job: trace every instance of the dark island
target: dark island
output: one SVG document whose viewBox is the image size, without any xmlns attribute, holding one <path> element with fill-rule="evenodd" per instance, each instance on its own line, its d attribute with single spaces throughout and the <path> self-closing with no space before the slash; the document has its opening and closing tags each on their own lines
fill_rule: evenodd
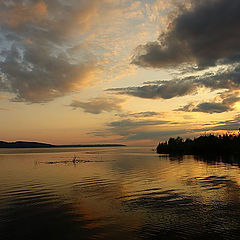
<svg viewBox="0 0 240 240">
<path fill-rule="evenodd" d="M 0 141 L 0 148 L 58 148 L 62 147 L 66 148 L 83 147 L 120 147 L 125 146 L 127 145 L 119 144 L 96 144 L 72 145 L 56 145 L 44 143 L 34 142 L 27 142 L 23 141 L 9 142 Z"/>
<path fill-rule="evenodd" d="M 230 135 L 226 134 L 217 136 L 212 134 L 209 135 L 205 135 L 192 139 L 188 138 L 184 140 L 180 137 L 174 138 L 170 138 L 168 141 L 160 143 L 157 147 L 157 153 L 162 154 L 181 154 L 192 155 L 201 154 L 199 155 L 216 154 L 220 155 L 229 154 L 240 154 L 240 135 Z"/>
</svg>

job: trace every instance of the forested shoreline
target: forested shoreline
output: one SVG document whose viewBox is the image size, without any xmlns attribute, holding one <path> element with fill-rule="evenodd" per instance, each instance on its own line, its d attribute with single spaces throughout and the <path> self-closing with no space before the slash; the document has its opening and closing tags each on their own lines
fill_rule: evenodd
<svg viewBox="0 0 240 240">
<path fill-rule="evenodd" d="M 164 142 L 159 143 L 156 150 L 159 154 L 240 154 L 240 135 L 230 135 L 232 134 L 216 135 L 211 134 L 209 135 L 205 135 L 197 137 L 193 139 L 188 138 L 184 140 L 183 138 L 179 137 L 173 138 L 169 138 L 169 140 Z"/>
</svg>

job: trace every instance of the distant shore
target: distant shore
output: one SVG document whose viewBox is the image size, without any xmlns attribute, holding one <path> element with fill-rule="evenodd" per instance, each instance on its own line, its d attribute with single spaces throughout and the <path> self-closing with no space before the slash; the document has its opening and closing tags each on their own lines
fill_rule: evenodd
<svg viewBox="0 0 240 240">
<path fill-rule="evenodd" d="M 30 142 L 22 141 L 10 142 L 0 141 L 0 148 L 65 148 L 84 147 L 123 147 L 127 145 L 121 144 L 86 144 L 68 145 L 56 145 L 44 143 L 36 142 Z"/>
<path fill-rule="evenodd" d="M 231 135 L 225 134 L 216 136 L 211 134 L 209 135 L 200 136 L 193 139 L 189 139 L 189 138 L 184 140 L 180 137 L 174 138 L 170 138 L 168 141 L 159 143 L 156 150 L 160 154 L 181 154 L 192 155 L 199 154 L 203 155 L 210 154 L 240 154 L 240 135 Z"/>
</svg>

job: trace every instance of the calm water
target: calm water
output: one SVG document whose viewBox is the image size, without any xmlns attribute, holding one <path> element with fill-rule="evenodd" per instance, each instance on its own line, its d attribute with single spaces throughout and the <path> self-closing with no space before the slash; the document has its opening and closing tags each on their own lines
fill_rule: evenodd
<svg viewBox="0 0 240 240">
<path fill-rule="evenodd" d="M 209 239 L 240 239 L 240 166 L 219 161 L 212 162 L 213 158 L 205 159 L 189 156 L 179 157 L 159 156 L 153 152 L 151 148 L 141 147 L 123 147 L 121 148 L 96 148 L 50 149 L 0 150 L 0 239 L 25 239 L 29 240 L 44 239 L 70 240 L 75 239 Z M 76 163 L 70 162 L 75 154 L 77 158 Z"/>
</svg>

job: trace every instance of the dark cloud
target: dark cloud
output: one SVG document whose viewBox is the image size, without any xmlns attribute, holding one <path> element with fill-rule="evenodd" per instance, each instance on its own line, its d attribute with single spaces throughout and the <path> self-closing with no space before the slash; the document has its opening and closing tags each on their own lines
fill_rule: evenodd
<svg viewBox="0 0 240 240">
<path fill-rule="evenodd" d="M 119 121 L 114 121 L 107 124 L 107 128 L 103 130 L 95 131 L 88 134 L 92 134 L 96 136 L 106 137 L 114 135 L 118 135 L 118 136 L 122 137 L 122 140 L 136 140 L 157 139 L 168 136 L 173 136 L 183 134 L 189 132 L 189 130 L 181 129 L 174 129 L 168 125 L 172 123 L 172 122 L 164 120 L 137 120 L 124 119 Z M 156 129 L 162 127 L 166 128 L 166 126 L 170 129 L 166 130 Z M 175 123 L 174 126 L 176 125 Z"/>
<path fill-rule="evenodd" d="M 178 111 L 194 112 L 198 112 L 211 113 L 209 114 L 216 113 L 220 113 L 232 110 L 230 107 L 221 103 L 209 102 L 203 102 L 205 103 L 201 103 L 194 107 L 192 107 L 192 104 L 187 105 L 182 108 L 178 109 Z"/>
<path fill-rule="evenodd" d="M 149 126 L 153 126 L 162 125 L 170 122 L 168 121 L 163 120 L 159 121 L 159 120 L 154 121 L 150 120 L 142 121 L 136 121 L 128 119 L 123 119 L 125 120 L 115 121 L 108 124 L 109 127 L 115 127 L 126 128 L 130 128 L 134 127 L 134 128 L 138 127 Z"/>
<path fill-rule="evenodd" d="M 220 113 L 234 110 L 234 105 L 235 103 L 240 101 L 239 93 L 237 93 L 225 92 L 220 94 L 220 98 L 222 98 L 222 101 L 220 102 L 203 102 L 196 105 L 196 104 L 191 103 L 184 106 L 175 110 L 176 111 L 195 112 L 200 112 L 213 114 L 211 113 Z"/>
<path fill-rule="evenodd" d="M 219 89 L 224 89 L 235 90 L 240 89 L 240 65 L 238 64 L 223 70 L 220 70 L 215 73 L 208 73 L 202 76 L 196 77 L 193 81 L 198 84 L 210 89 L 214 90 Z"/>
<path fill-rule="evenodd" d="M 219 121 L 214 123 L 212 127 L 209 127 L 205 129 L 202 129 L 202 131 L 221 131 L 219 130 L 228 131 L 235 131 L 239 130 L 240 126 L 240 115 L 236 115 L 233 119 L 224 121 Z"/>
<path fill-rule="evenodd" d="M 129 129 L 119 128 L 110 129 L 111 132 L 119 135 L 124 137 L 124 140 L 134 140 L 155 139 L 163 139 L 167 140 L 168 137 L 175 136 L 173 137 L 185 135 L 186 136 L 195 135 L 199 135 L 200 132 L 213 131 L 234 131 L 239 130 L 240 124 L 240 115 L 237 115 L 234 119 L 225 121 L 221 121 L 214 123 L 210 126 L 206 128 L 195 128 L 197 129 L 191 128 L 183 128 L 183 127 L 176 129 L 174 129 L 170 127 L 168 127 L 167 131 L 165 126 L 164 129 L 149 129 L 143 126 L 142 128 L 134 128 L 130 131 Z M 171 124 L 171 122 L 168 123 Z"/>
<path fill-rule="evenodd" d="M 181 130 L 166 130 L 158 131 L 160 130 L 154 131 L 139 131 L 133 134 L 128 136 L 126 140 L 141 140 L 145 139 L 149 140 L 154 139 L 161 139 L 163 137 L 178 136 L 184 134 L 186 134 L 188 131 L 184 129 L 179 129 Z"/>
<path fill-rule="evenodd" d="M 0 62 L 0 91 L 7 91 L 16 94 L 14 101 L 23 101 L 33 103 L 37 103 L 46 102 L 86 87 L 90 81 L 94 81 L 94 77 L 98 69 L 95 59 L 90 59 L 86 50 L 83 57 L 75 58 L 65 51 L 68 46 L 72 46 L 71 39 L 75 36 L 82 34 L 91 26 L 92 20 L 97 13 L 98 1 L 73 0 L 67 1 L 53 0 L 49 1 L 45 0 L 40 1 L 36 0 L 30 0 L 8 1 L 0 0 L 0 31 L 6 42 L 0 48 L 1 55 Z"/>
<path fill-rule="evenodd" d="M 144 67 L 150 67 L 157 68 L 170 67 L 185 63 L 196 63 L 200 67 L 211 66 L 219 63 L 220 62 L 230 62 L 239 61 L 240 51 L 240 35 L 239 31 L 240 17 L 239 13 L 240 9 L 240 2 L 237 0 L 214 0 L 210 1 L 193 1 L 192 8 L 179 11 L 179 14 L 171 23 L 167 32 L 160 35 L 157 41 L 148 43 L 137 47 L 131 63 Z M 201 2 L 197 4 L 196 2 Z"/>
<path fill-rule="evenodd" d="M 156 83 L 158 84 L 151 84 L 138 87 L 116 88 L 106 90 L 109 91 L 115 92 L 119 94 L 125 94 L 134 96 L 142 98 L 153 99 L 161 98 L 165 99 L 169 99 L 175 97 L 182 96 L 194 93 L 198 88 L 199 86 L 195 82 L 187 80 L 180 80 L 182 81 L 177 80 L 174 80 L 170 81 L 161 81 Z"/>
<path fill-rule="evenodd" d="M 240 100 L 237 94 L 232 92 L 240 90 L 240 65 L 236 64 L 223 70 L 219 70 L 214 73 L 208 73 L 201 75 L 197 75 L 189 76 L 184 78 L 180 78 L 167 81 L 163 81 L 145 82 L 143 86 L 136 87 L 118 88 L 106 89 L 109 91 L 119 94 L 125 94 L 137 97 L 151 99 L 155 99 L 159 98 L 166 99 L 188 95 L 197 93 L 199 89 L 204 87 L 213 90 L 226 90 L 226 94 L 222 94 L 221 98 L 222 102 L 217 104 L 213 103 L 202 104 L 194 110 L 198 111 L 202 111 L 209 109 L 209 112 L 218 112 L 232 110 L 232 105 Z M 180 109 L 183 111 L 188 111 L 194 107 L 190 105 Z"/>
<path fill-rule="evenodd" d="M 145 137 L 150 140 L 150 135 L 154 136 L 153 135 L 157 136 L 157 132 L 153 130 L 149 130 L 149 126 L 150 128 L 154 127 L 163 126 L 169 123 L 169 121 L 161 120 L 155 120 L 157 121 L 151 120 L 137 120 L 139 121 L 128 119 L 124 119 L 119 121 L 114 121 L 107 124 L 107 128 L 106 129 L 93 132 L 89 133 L 98 136 L 107 136 L 116 135 L 120 136 L 124 138 L 124 140 L 133 140 L 134 136 L 136 136 L 135 140 L 140 139 L 146 139 L 146 138 L 142 138 L 140 137 L 141 133 L 146 132 Z M 147 132 L 148 134 L 149 137 L 147 137 Z"/>
<path fill-rule="evenodd" d="M 187 127 L 185 129 L 183 123 L 179 122 L 174 122 L 161 120 L 159 121 L 146 120 L 136 121 L 128 119 L 124 119 L 120 121 L 114 121 L 107 124 L 107 128 L 103 130 L 97 130 L 88 134 L 104 137 L 108 137 L 113 135 L 117 135 L 121 137 L 123 141 L 154 139 L 160 140 L 161 139 L 166 141 L 168 137 L 175 136 L 173 137 L 180 136 L 191 136 L 198 135 L 202 132 L 226 131 L 234 131 L 239 129 L 240 125 L 240 115 L 237 115 L 234 119 L 230 120 L 223 121 L 211 122 L 205 125 L 205 127 L 196 128 L 192 128 L 188 126 L 185 121 L 184 123 Z M 179 126 L 176 128 L 177 124 Z"/>
<path fill-rule="evenodd" d="M 187 65 L 191 64 L 196 65 L 198 70 L 210 66 L 220 65 L 226 68 L 203 74 L 197 74 L 187 77 L 177 78 L 167 81 L 163 81 L 145 82 L 142 86 L 121 88 L 107 89 L 110 91 L 120 94 L 125 94 L 137 97 L 151 99 L 155 99 L 159 98 L 166 99 L 194 94 L 201 88 L 207 88 L 211 90 L 225 90 L 230 92 L 230 93 L 240 89 L 240 35 L 238 29 L 240 18 L 239 12 L 240 8 L 240 1 L 234 0 L 229 2 L 228 0 L 198 1 L 193 0 L 190 8 L 182 8 L 172 21 L 167 31 L 159 36 L 157 41 L 148 43 L 137 47 L 131 63 L 144 67 L 160 68 Z M 178 110 L 187 111 L 214 113 L 218 113 L 233 110 L 233 105 L 240 100 L 238 96 L 232 97 L 222 96 L 221 101 L 217 101 L 201 102 L 196 105 L 192 104 L 185 106 Z"/>
<path fill-rule="evenodd" d="M 99 114 L 103 112 L 120 111 L 122 107 L 121 106 L 121 105 L 125 100 L 117 98 L 108 98 L 104 97 L 106 98 L 95 98 L 88 102 L 83 102 L 78 100 L 74 100 L 69 106 L 74 108 L 75 109 L 80 108 L 84 110 L 85 112 L 95 114 Z"/>
<path fill-rule="evenodd" d="M 46 48 L 42 48 L 41 46 L 33 46 L 31 45 L 22 52 L 16 45 L 12 45 L 12 47 L 9 51 L 5 51 L 6 59 L 0 63 L 0 68 L 3 75 L 0 81 L 1 90 L 12 92 L 16 95 L 15 101 L 24 101 L 36 103 L 49 101 L 73 91 L 81 89 L 85 85 L 92 80 L 91 76 L 96 69 L 96 65 L 93 63 L 72 63 L 66 57 L 60 56 L 54 56 L 49 53 Z"/>
<path fill-rule="evenodd" d="M 128 119 L 124 119 L 120 121 L 115 121 L 108 124 L 108 131 L 109 131 L 114 134 L 125 137 L 127 140 L 130 136 L 134 136 L 139 132 L 143 131 L 144 128 L 156 126 L 164 125 L 168 123 L 168 121 L 161 120 L 159 121 L 150 121 L 152 120 L 146 121 L 140 120 L 142 121 L 136 121 Z"/>
<path fill-rule="evenodd" d="M 145 118 L 157 116 L 164 116 L 165 113 L 155 112 L 151 111 L 148 111 L 144 112 L 132 113 L 116 114 L 116 116 L 123 117 L 128 117 L 141 118 Z"/>
</svg>

